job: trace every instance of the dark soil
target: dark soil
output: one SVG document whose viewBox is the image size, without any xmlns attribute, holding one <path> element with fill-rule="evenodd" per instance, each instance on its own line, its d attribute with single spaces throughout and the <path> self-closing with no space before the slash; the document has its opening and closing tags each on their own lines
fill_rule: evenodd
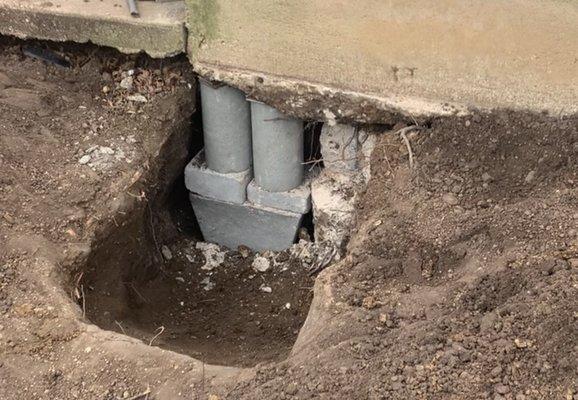
<svg viewBox="0 0 578 400">
<path fill-rule="evenodd" d="M 140 234 L 133 229 L 135 224 L 128 224 L 126 229 L 121 229 L 101 244 L 89 261 L 83 282 L 89 289 L 86 295 L 87 317 L 102 328 L 130 335 L 163 348 L 190 355 L 207 363 L 219 365 L 253 366 L 260 362 L 278 361 L 287 357 L 307 314 L 312 296 L 312 279 L 304 266 L 287 252 L 279 253 L 275 258 L 285 260 L 263 272 L 256 271 L 252 266 L 255 255 L 224 250 L 224 262 L 210 270 L 203 269 L 206 259 L 202 251 L 195 248 L 196 240 L 182 238 L 167 246 L 171 259 L 162 261 L 162 255 L 149 254 L 147 240 L 133 240 Z M 154 277 L 142 275 L 148 269 L 154 271 Z M 157 263 L 145 268 L 148 259 L 154 259 Z M 271 288 L 271 293 L 263 291 L 264 287 Z"/>
</svg>

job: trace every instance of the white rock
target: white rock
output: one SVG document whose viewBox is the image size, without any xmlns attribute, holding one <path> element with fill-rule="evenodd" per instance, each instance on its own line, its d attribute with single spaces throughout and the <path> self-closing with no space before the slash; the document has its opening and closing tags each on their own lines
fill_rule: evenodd
<svg viewBox="0 0 578 400">
<path fill-rule="evenodd" d="M 266 286 L 262 284 L 259 289 L 264 292 L 267 293 L 272 293 L 272 288 L 268 286 Z"/>
<path fill-rule="evenodd" d="M 78 160 L 78 162 L 79 164 L 84 165 L 88 163 L 91 159 L 91 156 L 87 154 L 83 156 Z"/>
<path fill-rule="evenodd" d="M 213 289 L 215 287 L 215 283 L 211 281 L 210 282 L 210 277 L 206 277 L 200 282 L 203 286 L 203 288 L 205 291 L 209 291 Z"/>
<path fill-rule="evenodd" d="M 217 245 L 212 243 L 200 242 L 196 242 L 196 249 L 201 250 L 205 258 L 205 264 L 200 268 L 206 270 L 212 270 L 216 267 L 220 266 L 224 262 L 226 253 L 225 251 L 221 251 L 221 248 Z"/>
<path fill-rule="evenodd" d="M 183 277 L 177 277 L 174 279 L 180 282 L 184 283 L 185 281 Z"/>
<path fill-rule="evenodd" d="M 140 94 L 137 94 L 133 95 L 127 96 L 127 100 L 131 101 L 144 103 L 148 102 L 147 98 L 144 96 Z"/>
<path fill-rule="evenodd" d="M 263 272 L 267 271 L 270 267 L 270 262 L 267 258 L 260 256 L 256 256 L 254 260 L 253 261 L 252 266 L 256 271 Z"/>
<path fill-rule="evenodd" d="M 121 88 L 123 88 L 127 90 L 132 90 L 133 86 L 133 77 L 131 76 L 127 76 L 127 77 L 121 80 L 120 84 L 119 84 Z"/>
<path fill-rule="evenodd" d="M 106 146 L 100 146 L 98 150 L 100 153 L 105 154 L 112 155 L 116 152 L 111 148 Z"/>
</svg>

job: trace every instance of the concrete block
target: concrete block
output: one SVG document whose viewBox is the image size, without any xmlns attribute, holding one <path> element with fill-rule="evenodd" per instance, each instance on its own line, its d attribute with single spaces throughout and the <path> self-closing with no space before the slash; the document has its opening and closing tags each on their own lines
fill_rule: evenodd
<svg viewBox="0 0 578 400">
<path fill-rule="evenodd" d="M 232 203 L 241 204 L 245 202 L 247 195 L 247 186 L 252 178 L 252 173 L 251 169 L 242 172 L 222 174 L 207 168 L 206 162 L 203 149 L 192 160 L 185 168 L 185 186 L 191 192 L 206 197 Z"/>
<path fill-rule="evenodd" d="M 294 243 L 303 215 L 286 211 L 276 210 L 247 203 L 237 204 L 215 200 L 190 193 L 190 200 L 204 237 L 205 241 L 214 242 L 235 249 L 240 245 L 244 245 L 257 251 L 269 250 L 280 251 L 289 247 Z"/>
<path fill-rule="evenodd" d="M 321 151 L 325 167 L 330 170 L 338 172 L 343 172 L 354 171 L 358 168 L 357 161 L 358 143 L 357 130 L 354 126 L 338 124 L 333 126 L 324 123 L 320 137 Z"/>
<path fill-rule="evenodd" d="M 250 203 L 261 206 L 298 213 L 303 214 L 309 212 L 311 205 L 311 187 L 310 180 L 306 179 L 301 185 L 289 191 L 277 192 L 270 192 L 258 186 L 255 180 L 252 180 L 247 187 L 247 198 Z"/>
</svg>

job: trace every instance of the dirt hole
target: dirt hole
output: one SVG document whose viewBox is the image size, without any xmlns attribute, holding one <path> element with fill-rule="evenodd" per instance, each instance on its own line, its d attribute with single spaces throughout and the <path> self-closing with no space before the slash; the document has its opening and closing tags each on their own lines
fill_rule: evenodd
<svg viewBox="0 0 578 400">
<path fill-rule="evenodd" d="M 181 176 L 169 180 L 148 183 L 153 186 L 167 185 L 166 196 L 139 204 L 123 222 L 112 228 L 94 248 L 83 270 L 80 284 L 84 293 L 84 303 L 79 301 L 90 321 L 102 328 L 137 338 L 148 344 L 188 355 L 211 364 L 247 367 L 263 362 L 282 360 L 287 357 L 306 317 L 313 295 L 313 282 L 301 253 L 303 249 L 291 249 L 276 253 L 255 254 L 247 249 L 225 251 L 217 246 L 203 243 Z M 200 120 L 197 114 L 193 121 L 193 138 L 202 138 L 199 127 Z M 203 145 L 194 139 L 190 146 L 189 159 Z M 253 264 L 266 265 L 259 272 Z"/>
</svg>

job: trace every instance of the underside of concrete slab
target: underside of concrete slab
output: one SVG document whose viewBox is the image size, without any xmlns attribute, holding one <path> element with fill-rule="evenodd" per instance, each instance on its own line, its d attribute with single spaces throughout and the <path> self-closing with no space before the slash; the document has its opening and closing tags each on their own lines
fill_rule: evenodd
<svg viewBox="0 0 578 400">
<path fill-rule="evenodd" d="M 130 15 L 126 1 L 70 0 L 53 0 L 49 1 L 31 0 L 0 0 L 0 34 L 15 36 L 21 38 L 34 38 L 58 41 L 91 42 L 97 44 L 116 48 L 126 53 L 133 53 L 144 51 L 153 57 L 164 57 L 186 52 L 186 30 L 184 25 L 186 8 L 182 1 L 161 3 L 153 2 L 138 2 L 139 18 Z"/>
</svg>

